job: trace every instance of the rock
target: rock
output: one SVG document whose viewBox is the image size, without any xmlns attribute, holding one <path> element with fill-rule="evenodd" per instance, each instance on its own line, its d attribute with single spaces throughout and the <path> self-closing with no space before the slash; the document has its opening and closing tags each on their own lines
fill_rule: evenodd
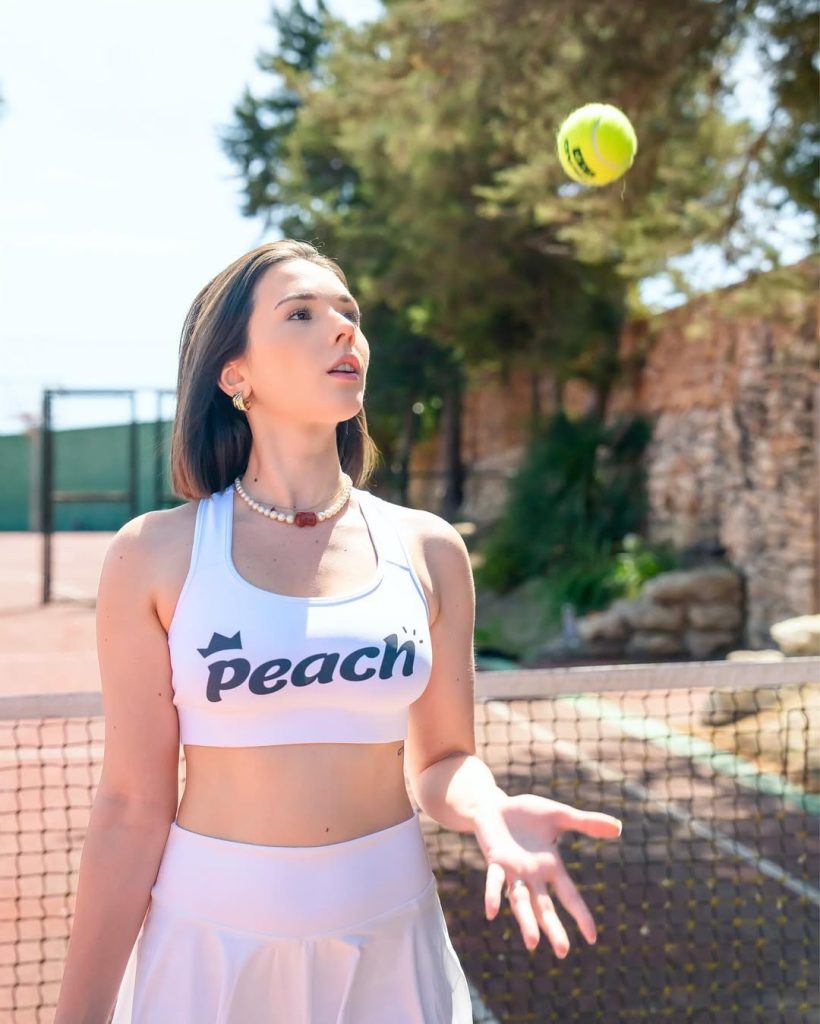
<svg viewBox="0 0 820 1024">
<path fill-rule="evenodd" d="M 679 635 L 665 632 L 636 631 L 626 645 L 626 654 L 631 656 L 644 654 L 661 655 L 677 655 L 686 653 L 686 648 Z"/>
<path fill-rule="evenodd" d="M 685 603 L 692 597 L 691 584 L 691 573 L 687 571 L 669 571 L 658 575 L 647 581 L 642 587 L 641 594 L 643 599 L 666 604 Z"/>
<path fill-rule="evenodd" d="M 688 629 L 684 636 L 684 642 L 686 649 L 691 656 L 697 660 L 708 658 L 720 654 L 724 654 L 736 643 L 738 638 L 736 630 L 726 631 L 719 631 Z"/>
<path fill-rule="evenodd" d="M 726 660 L 742 662 L 779 662 L 785 660 L 785 656 L 782 651 L 769 649 L 759 650 L 752 650 L 738 649 L 727 654 Z"/>
<path fill-rule="evenodd" d="M 562 635 L 557 635 L 529 649 L 520 657 L 519 661 L 522 667 L 526 667 L 531 663 L 537 662 L 546 658 L 553 658 L 563 660 L 569 657 L 577 655 L 579 650 L 578 646 L 570 646 Z"/>
<path fill-rule="evenodd" d="M 742 613 L 739 604 L 718 603 L 698 604 L 690 605 L 688 612 L 688 621 L 693 628 L 716 631 L 733 631 L 738 632 L 742 626 Z"/>
<path fill-rule="evenodd" d="M 596 658 L 605 658 L 610 657 L 615 659 L 619 659 L 625 654 L 625 642 L 600 639 L 584 645 L 584 648 L 589 655 Z"/>
<path fill-rule="evenodd" d="M 820 655 L 820 614 L 801 616 L 780 621 L 769 627 L 772 637 L 786 656 L 813 656 Z"/>
<path fill-rule="evenodd" d="M 740 602 L 742 595 L 741 581 L 737 572 L 729 566 L 709 566 L 687 571 L 678 570 L 660 574 L 646 582 L 642 590 L 642 598 L 663 604 L 715 602 Z"/>
<path fill-rule="evenodd" d="M 591 613 L 577 620 L 577 628 L 579 637 L 586 643 L 591 643 L 601 640 L 624 640 L 628 637 L 630 629 L 629 623 L 620 612 L 613 607 L 604 611 Z"/>
<path fill-rule="evenodd" d="M 631 624 L 636 631 L 651 632 L 666 632 L 681 633 L 685 625 L 685 606 L 678 604 L 663 604 L 655 603 L 649 600 L 641 600 L 635 604 L 631 611 Z"/>
<path fill-rule="evenodd" d="M 641 604 L 640 599 L 634 599 L 619 598 L 614 601 L 609 610 L 618 613 L 628 621 L 631 621 L 631 615 L 635 607 Z"/>
</svg>

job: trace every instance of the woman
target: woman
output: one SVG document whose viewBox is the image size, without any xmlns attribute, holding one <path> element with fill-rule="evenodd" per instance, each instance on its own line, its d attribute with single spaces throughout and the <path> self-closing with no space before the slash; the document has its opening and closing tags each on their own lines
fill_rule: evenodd
<svg viewBox="0 0 820 1024">
<path fill-rule="evenodd" d="M 419 823 L 405 785 L 405 768 L 418 806 L 446 828 L 474 833 L 488 862 L 485 903 L 488 919 L 497 915 L 504 883 L 525 943 L 532 950 L 542 929 L 559 958 L 566 955 L 569 941 L 546 890 L 549 882 L 589 943 L 596 939 L 592 917 L 562 865 L 555 843 L 563 828 L 614 838 L 621 823 L 604 814 L 584 813 L 533 795 L 507 797 L 474 751 L 473 704 L 474 595 L 468 553 L 456 529 L 432 513 L 394 506 L 363 489 L 377 458 L 362 409 L 370 349 L 341 268 L 306 243 L 284 240 L 260 246 L 232 263 L 199 293 L 183 325 L 172 453 L 172 483 L 187 504 L 140 516 L 123 526 L 110 545 L 101 574 L 97 608 L 98 648 L 106 723 L 105 758 L 83 851 L 75 913 L 55 1024 L 108 1021 L 122 1022 L 216 1024 L 465 1024 L 472 1019 L 466 980 L 448 936 Z M 188 779 L 178 808 L 178 743 L 184 744 Z"/>
</svg>

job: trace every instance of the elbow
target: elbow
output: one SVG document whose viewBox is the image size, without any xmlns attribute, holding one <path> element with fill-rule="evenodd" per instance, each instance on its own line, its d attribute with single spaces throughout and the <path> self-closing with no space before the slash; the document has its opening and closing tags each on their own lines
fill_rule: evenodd
<svg viewBox="0 0 820 1024">
<path fill-rule="evenodd" d="M 447 764 L 448 773 L 456 771 L 456 766 L 448 764 L 448 762 L 455 761 L 461 762 L 473 756 L 473 752 L 467 750 L 455 749 L 442 754 L 434 759 L 421 762 L 413 766 L 412 770 L 408 770 L 408 777 L 413 793 L 417 800 L 425 787 L 425 783 L 439 778 L 443 764 Z"/>
<path fill-rule="evenodd" d="M 127 795 L 98 792 L 94 799 L 92 810 L 93 819 L 103 822 L 113 822 L 143 828 L 164 827 L 168 829 L 176 816 L 178 801 L 150 799 Z"/>
<path fill-rule="evenodd" d="M 429 769 L 446 761 L 457 758 L 465 759 L 476 754 L 475 748 L 471 750 L 459 748 L 454 748 L 438 754 L 434 757 L 426 758 L 413 766 L 412 777 L 419 778 Z"/>
</svg>

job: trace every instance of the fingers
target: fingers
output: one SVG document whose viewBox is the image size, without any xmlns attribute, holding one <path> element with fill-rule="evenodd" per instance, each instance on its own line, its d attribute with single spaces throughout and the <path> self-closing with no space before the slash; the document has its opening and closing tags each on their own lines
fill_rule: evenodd
<svg viewBox="0 0 820 1024">
<path fill-rule="evenodd" d="M 558 916 L 553 902 L 549 895 L 543 882 L 539 880 L 531 885 L 532 898 L 536 914 L 541 927 L 548 939 L 556 955 L 562 959 L 567 956 L 570 944 L 566 931 Z"/>
<path fill-rule="evenodd" d="M 556 824 L 563 830 L 570 830 L 577 831 L 595 838 L 612 839 L 619 837 L 622 831 L 622 822 L 615 817 L 599 812 L 584 811 L 568 805 L 558 804 L 555 809 Z"/>
<path fill-rule="evenodd" d="M 529 889 L 527 885 L 522 885 L 510 890 L 508 897 L 512 910 L 519 924 L 526 948 L 531 951 L 535 949 L 539 940 L 539 924 L 534 913 Z"/>
<path fill-rule="evenodd" d="M 567 872 L 562 862 L 558 860 L 554 867 L 551 882 L 556 894 L 564 908 L 569 912 L 576 922 L 581 933 L 590 945 L 597 941 L 597 932 L 592 915 L 583 898 Z"/>
<path fill-rule="evenodd" d="M 499 863 L 490 863 L 488 867 L 485 889 L 485 912 L 488 919 L 492 920 L 497 914 L 500 907 L 502 890 L 505 880 L 505 870 Z"/>
<path fill-rule="evenodd" d="M 518 922 L 526 948 L 531 951 L 537 947 L 540 937 L 540 929 L 544 932 L 556 955 L 562 959 L 567 956 L 570 945 L 569 939 L 543 881 L 536 878 L 528 884 L 510 889 L 508 897 L 512 911 Z"/>
<path fill-rule="evenodd" d="M 557 956 L 562 959 L 567 956 L 570 946 L 569 938 L 547 890 L 545 880 L 533 875 L 524 884 L 506 890 L 511 909 L 518 922 L 526 948 L 531 951 L 537 947 L 542 930 Z M 549 881 L 562 905 L 573 918 L 588 944 L 597 942 L 597 932 L 592 914 L 559 857 L 551 868 Z M 488 866 L 485 894 L 485 911 L 490 921 L 497 916 L 506 879 L 504 868 L 495 862 Z"/>
</svg>

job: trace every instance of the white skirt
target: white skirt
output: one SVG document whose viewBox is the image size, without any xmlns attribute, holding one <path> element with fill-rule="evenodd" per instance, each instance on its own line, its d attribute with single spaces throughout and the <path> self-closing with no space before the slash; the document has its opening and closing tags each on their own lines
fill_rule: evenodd
<svg viewBox="0 0 820 1024">
<path fill-rule="evenodd" d="M 473 1024 L 467 981 L 450 940 L 417 813 L 397 825 L 351 840 L 322 846 L 290 847 L 249 844 L 202 835 L 172 823 L 147 913 L 122 979 L 111 1024 Z"/>
</svg>

